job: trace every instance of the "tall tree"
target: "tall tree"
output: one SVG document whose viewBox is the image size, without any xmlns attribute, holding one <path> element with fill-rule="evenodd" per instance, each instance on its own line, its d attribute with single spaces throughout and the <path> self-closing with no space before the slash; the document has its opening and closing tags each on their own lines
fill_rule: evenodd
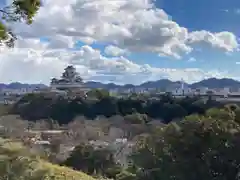
<svg viewBox="0 0 240 180">
<path fill-rule="evenodd" d="M 163 128 L 157 130 L 156 132 L 142 138 L 138 141 L 136 150 L 132 155 L 132 159 L 137 170 L 133 171 L 137 178 L 137 180 L 144 180 L 148 179 L 155 180 L 161 179 L 168 180 L 174 179 L 175 180 L 187 180 L 185 179 L 194 180 L 214 180 L 239 179 L 239 170 L 240 158 L 239 153 L 240 147 L 239 143 L 240 131 L 239 125 L 232 120 L 225 121 L 221 119 L 217 120 L 210 117 L 202 117 L 202 119 L 193 119 L 170 124 Z"/>
<path fill-rule="evenodd" d="M 24 22 L 28 24 L 32 24 L 33 18 L 39 9 L 41 5 L 41 0 L 13 0 L 12 4 L 6 6 L 0 9 L 0 45 L 6 45 L 10 47 L 14 47 L 14 42 L 16 39 L 16 37 L 8 25 L 9 23 L 13 22 L 20 21 Z"/>
</svg>

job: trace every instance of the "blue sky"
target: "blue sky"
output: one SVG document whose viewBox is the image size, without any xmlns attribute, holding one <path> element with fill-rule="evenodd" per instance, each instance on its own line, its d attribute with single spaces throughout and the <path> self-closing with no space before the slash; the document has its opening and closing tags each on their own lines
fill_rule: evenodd
<svg viewBox="0 0 240 180">
<path fill-rule="evenodd" d="M 183 80 L 191 82 L 210 77 L 228 77 L 240 80 L 240 74 L 239 70 L 240 62 L 239 40 L 240 34 L 240 0 L 157 0 L 153 1 L 147 0 L 93 0 L 89 1 L 77 0 L 59 0 L 55 1 L 49 0 L 44 0 L 44 4 L 41 8 L 32 25 L 28 26 L 21 23 L 11 25 L 19 38 L 15 51 L 2 51 L 0 64 L 0 81 L 5 82 L 15 81 L 30 82 L 40 82 L 47 83 L 51 77 L 60 76 L 65 65 L 72 63 L 76 66 L 81 75 L 87 80 L 94 80 L 106 82 L 116 79 L 119 83 L 140 83 L 145 81 L 166 78 L 173 80 Z M 122 52 L 115 56 L 112 51 Z M 26 72 L 32 72 L 30 77 Z M 28 55 L 34 50 L 35 54 Z M 106 52 L 109 47 L 111 52 Z M 110 44 L 115 46 L 110 48 Z"/>
<path fill-rule="evenodd" d="M 191 30 L 197 30 L 201 29 L 213 31 L 213 32 L 226 31 L 224 30 L 231 31 L 236 33 L 240 32 L 238 30 L 239 25 L 238 20 L 239 18 L 235 12 L 239 9 L 240 3 L 238 0 L 203 0 L 199 1 L 183 0 L 176 1 L 172 0 L 157 0 L 156 5 L 163 8 L 166 12 L 172 16 L 173 20 L 177 21 L 181 25 Z"/>
<path fill-rule="evenodd" d="M 229 31 L 232 32 L 239 37 L 240 33 L 240 11 L 238 14 L 236 10 L 240 9 L 240 0 L 203 0 L 199 1 L 195 0 L 156 0 L 155 7 L 163 8 L 171 17 L 175 21 L 180 25 L 187 28 L 191 31 L 201 30 L 205 30 L 213 32 Z M 159 57 L 152 55 L 143 55 L 146 56 L 146 60 L 150 56 L 148 63 L 158 67 L 170 67 L 174 68 L 179 67 L 183 68 L 190 67 L 196 67 L 206 69 L 210 69 L 214 67 L 225 70 L 238 71 L 239 66 L 236 66 L 236 61 L 240 61 L 240 53 L 234 53 L 230 56 L 217 51 L 204 49 L 203 52 L 193 52 L 187 56 L 183 57 L 184 61 L 178 60 L 169 60 L 169 58 Z M 189 57 L 193 57 L 196 58 L 196 62 L 188 62 Z M 135 60 L 138 61 L 138 55 L 133 55 Z M 159 58 L 159 61 L 155 60 Z"/>
<path fill-rule="evenodd" d="M 229 31 L 234 33 L 238 38 L 240 34 L 240 25 L 239 21 L 240 17 L 240 0 L 203 0 L 199 1 L 193 0 L 156 0 L 156 6 L 162 7 L 169 15 L 171 15 L 172 19 L 182 26 L 187 28 L 192 31 L 201 30 L 205 30 L 213 32 Z M 191 63 L 191 65 L 186 61 L 182 61 L 176 64 L 184 67 L 189 66 L 196 66 L 202 68 L 209 68 L 216 67 L 220 69 L 224 69 L 233 71 L 237 71 L 239 67 L 235 65 L 237 60 L 238 62 L 240 58 L 240 53 L 234 53 L 230 56 L 220 53 L 222 52 L 209 51 L 204 48 L 204 52 L 196 53 L 190 54 L 198 60 L 194 63 Z"/>
<path fill-rule="evenodd" d="M 164 10 L 175 22 L 191 31 L 206 30 L 211 32 L 215 32 L 228 31 L 234 33 L 238 38 L 240 35 L 240 0 L 203 0 L 199 1 L 195 0 L 156 0 L 154 3 L 156 7 Z M 218 69 L 221 71 L 230 71 L 237 75 L 238 75 L 239 67 L 236 62 L 240 61 L 240 52 L 233 53 L 229 55 L 220 51 L 201 47 L 203 48 L 201 52 L 195 51 L 187 55 L 182 57 L 182 60 L 177 60 L 173 58 L 165 57 L 160 57 L 156 54 L 150 53 L 132 53 L 128 57 L 135 62 L 139 64 L 143 64 L 147 63 L 155 67 L 170 68 L 199 68 L 207 70 L 211 70 L 213 67 Z M 107 44 L 99 44 L 95 43 L 92 47 L 99 49 L 103 52 Z M 197 60 L 194 62 L 189 62 L 189 58 L 193 57 Z M 83 45 L 81 42 L 78 44 Z"/>
</svg>

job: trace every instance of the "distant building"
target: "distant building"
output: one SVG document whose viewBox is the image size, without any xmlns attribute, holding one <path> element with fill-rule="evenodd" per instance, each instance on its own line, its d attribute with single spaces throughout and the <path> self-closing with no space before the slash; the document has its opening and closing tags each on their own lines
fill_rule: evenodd
<svg viewBox="0 0 240 180">
<path fill-rule="evenodd" d="M 195 89 L 194 94 L 197 95 L 206 95 L 209 90 L 210 89 L 206 87 L 203 87 Z"/>
<path fill-rule="evenodd" d="M 170 91 L 172 95 L 177 96 L 186 96 L 193 95 L 194 93 L 194 91 L 186 85 L 186 83 L 182 80 L 180 85 L 181 86 Z"/>
<path fill-rule="evenodd" d="M 64 70 L 63 75 L 62 73 L 61 79 L 52 78 L 50 85 L 52 93 L 53 92 L 69 91 L 78 93 L 78 95 L 81 91 L 84 95 L 89 89 L 85 88 L 83 84 L 83 80 L 82 79 L 76 71 L 75 67 L 73 66 L 67 66 Z"/>
<path fill-rule="evenodd" d="M 23 95 L 27 94 L 32 93 L 34 92 L 35 88 L 23 88 L 15 89 L 11 89 L 3 88 L 5 89 L 1 89 L 1 93 L 4 93 L 6 95 Z"/>
</svg>

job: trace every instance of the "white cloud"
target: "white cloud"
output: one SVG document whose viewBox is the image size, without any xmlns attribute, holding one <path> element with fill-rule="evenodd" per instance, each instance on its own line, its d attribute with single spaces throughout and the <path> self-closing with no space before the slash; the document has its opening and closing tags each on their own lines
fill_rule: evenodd
<svg viewBox="0 0 240 180">
<path fill-rule="evenodd" d="M 48 46 L 48 48 L 58 49 L 67 48 L 73 48 L 75 43 L 72 37 L 64 36 L 60 35 L 56 35 L 54 36 L 50 36 L 48 40 L 49 41 Z"/>
<path fill-rule="evenodd" d="M 167 56 L 172 56 L 176 58 L 180 58 L 182 54 L 188 53 L 192 51 L 191 44 L 202 43 L 208 44 L 215 48 L 219 48 L 225 51 L 233 51 L 238 48 L 238 43 L 234 34 L 227 32 L 212 33 L 207 31 L 203 31 L 189 32 L 186 28 L 182 27 L 175 22 L 161 9 L 156 8 L 150 0 L 67 0 L 69 1 L 61 0 L 55 1 L 49 0 L 45 0 L 45 5 L 41 9 L 35 20 L 34 24 L 30 27 L 20 26 L 18 25 L 16 30 L 20 35 L 29 37 L 30 36 L 55 36 L 55 34 L 60 34 L 61 36 L 74 37 L 75 40 L 79 39 L 90 43 L 96 41 L 110 42 L 110 43 L 132 51 L 151 52 Z"/>
<path fill-rule="evenodd" d="M 196 58 L 192 57 L 190 58 L 189 58 L 188 62 L 195 62 L 196 60 Z"/>
<path fill-rule="evenodd" d="M 30 26 L 22 24 L 17 24 L 13 25 L 13 30 L 18 34 L 19 38 L 16 43 L 16 47 L 11 50 L 2 48 L 0 51 L 0 82 L 18 81 L 27 82 L 40 82 L 48 83 L 51 77 L 58 77 L 66 65 L 70 63 L 76 65 L 81 76 L 85 79 L 108 81 L 113 79 L 117 82 L 122 83 L 141 83 L 142 81 L 155 80 L 162 78 L 168 78 L 172 80 L 178 80 L 182 78 L 186 81 L 190 82 L 213 76 L 218 77 L 228 77 L 228 73 L 216 71 L 204 71 L 200 69 L 181 69 L 159 68 L 152 67 L 148 64 L 142 65 L 137 64 L 122 56 L 127 52 L 144 52 L 173 57 L 180 59 L 182 55 L 192 52 L 194 44 L 207 44 L 214 48 L 220 49 L 225 52 L 232 52 L 238 49 L 238 43 L 234 34 L 227 32 L 212 33 L 207 31 L 198 31 L 190 32 L 185 28 L 175 22 L 161 9 L 156 8 L 150 0 L 59 0 L 55 1 L 51 0 L 44 0 L 44 5 L 36 17 L 34 23 Z M 113 44 L 105 49 L 105 53 L 116 57 L 108 58 L 102 55 L 100 51 L 92 48 L 91 45 L 94 42 L 103 42 L 106 44 Z M 88 44 L 76 50 L 70 50 L 74 45 L 79 40 Z M 49 41 L 44 41 L 38 40 L 44 36 Z"/>
<path fill-rule="evenodd" d="M 237 39 L 237 38 L 233 33 L 227 32 L 213 33 L 206 31 L 197 31 L 190 33 L 188 39 L 188 44 L 202 43 L 211 45 L 213 47 L 219 48 L 227 52 L 232 52 L 238 49 L 239 45 Z"/>
<path fill-rule="evenodd" d="M 106 55 L 115 56 L 121 56 L 126 54 L 129 52 L 127 50 L 119 48 L 119 47 L 111 45 L 110 45 L 106 47 L 104 51 Z"/>
<path fill-rule="evenodd" d="M 3 51 L 5 52 L 0 54 L 0 82 L 10 82 L 17 81 L 35 83 L 40 82 L 48 84 L 51 78 L 60 76 L 65 66 L 69 64 L 74 64 L 82 77 L 86 80 L 94 80 L 109 81 L 113 80 L 117 83 L 131 83 L 138 84 L 142 82 L 142 81 L 155 80 L 162 78 L 168 78 L 172 80 L 178 80 L 182 77 L 186 82 L 191 82 L 203 79 L 209 77 L 224 77 L 229 75 L 215 71 L 208 72 L 198 69 L 180 69 L 160 68 L 152 67 L 148 64 L 142 65 L 137 64 L 123 57 L 116 57 L 108 58 L 103 56 L 100 51 L 86 45 L 75 51 L 71 51 L 64 49 L 46 49 L 47 44 L 44 42 L 44 46 L 36 45 L 38 48 L 32 49 L 30 43 L 28 49 L 26 44 L 24 48 L 8 49 Z M 32 50 L 32 54 L 28 52 Z M 28 42 L 31 40 L 25 40 Z"/>
</svg>

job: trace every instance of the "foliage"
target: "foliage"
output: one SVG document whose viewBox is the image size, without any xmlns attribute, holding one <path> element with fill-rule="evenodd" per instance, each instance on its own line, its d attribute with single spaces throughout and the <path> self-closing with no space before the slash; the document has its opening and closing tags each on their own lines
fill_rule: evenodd
<svg viewBox="0 0 240 180">
<path fill-rule="evenodd" d="M 105 97 L 99 100 L 81 99 L 70 100 L 59 97 L 47 97 L 40 95 L 26 96 L 17 103 L 12 110 L 20 114 L 25 117 L 33 116 L 37 120 L 39 115 L 43 117 L 47 116 L 48 123 L 53 126 L 56 121 L 61 124 L 68 123 L 74 116 L 81 115 L 94 117 L 99 116 L 94 120 L 86 120 L 83 116 L 68 124 L 69 130 L 68 134 L 75 137 L 76 142 L 72 144 L 79 144 L 62 164 L 84 172 L 90 175 L 98 175 L 119 180 L 144 180 L 149 179 L 154 180 L 162 179 L 166 180 L 170 179 L 181 180 L 189 179 L 200 180 L 217 180 L 236 179 L 239 173 L 240 156 L 238 152 L 240 149 L 240 115 L 239 106 L 232 104 L 226 105 L 222 104 L 218 104 L 212 100 L 205 103 L 198 99 L 194 98 L 175 99 L 168 96 L 165 96 L 159 99 L 150 99 L 136 98 L 118 99 L 111 97 Z M 119 128 L 124 131 L 119 137 L 127 137 L 129 141 L 134 142 L 137 138 L 137 142 L 129 159 L 132 164 L 124 170 L 116 163 L 116 159 L 121 159 L 113 152 L 115 148 L 106 148 L 103 143 L 102 147 L 86 142 L 92 139 L 106 139 L 111 127 Z M 32 157 L 23 161 L 22 167 L 29 167 L 28 165 L 36 161 L 47 163 L 37 157 Z M 60 141 L 55 141 L 51 148 L 54 155 L 58 154 Z M 162 121 L 168 124 L 158 126 L 154 124 L 153 117 L 161 119 L 166 118 Z M 25 176 L 29 173 L 17 166 L 16 167 L 19 171 L 18 177 Z M 126 157 L 132 150 L 120 148 L 122 153 Z M 5 164 L 2 168 L 6 170 L 10 166 Z M 29 152 L 25 152 L 23 157 L 28 157 Z M 112 118 L 106 119 L 98 115 L 102 115 Z M 171 121 L 177 119 L 185 119 L 181 121 Z M 22 124 L 21 129 L 27 125 Z M 111 141 L 109 136 L 107 141 Z M 8 123 L 12 124 L 8 119 Z"/>
<path fill-rule="evenodd" d="M 202 119 L 202 117 L 197 114 L 191 114 L 193 115 L 186 116 L 184 119 L 187 121 L 193 121 Z"/>
<path fill-rule="evenodd" d="M 31 24 L 33 20 L 33 18 L 39 9 L 41 5 L 41 0 L 13 0 L 12 4 L 3 8 L 4 9 L 0 9 L 1 16 L 2 22 L 0 19 L 0 37 L 1 43 L 2 43 L 10 47 L 11 47 L 14 45 L 14 41 L 16 38 L 16 37 L 9 28 L 9 27 L 6 26 L 7 23 L 17 21 L 23 21 L 27 23 L 27 24 Z"/>
<path fill-rule="evenodd" d="M 124 118 L 126 123 L 135 124 L 145 124 L 149 122 L 149 119 L 147 115 L 145 114 L 133 113 L 135 114 L 126 115 Z"/>
<path fill-rule="evenodd" d="M 122 171 L 124 172 L 119 173 L 116 178 L 118 180 L 135 180 L 136 178 L 136 174 L 131 173 L 127 171 Z"/>
<path fill-rule="evenodd" d="M 11 108 L 11 106 L 9 105 L 0 104 L 0 116 L 7 115 L 9 111 Z"/>
<path fill-rule="evenodd" d="M 1 153 L 0 162 L 0 179 L 5 180 L 9 179 L 14 180 L 37 180 L 42 179 L 46 180 L 50 179 L 55 180 L 75 180 L 73 179 L 80 180 L 93 180 L 95 179 L 81 172 L 74 171 L 68 168 L 55 165 L 39 159 L 37 155 L 32 154 L 19 143 L 13 142 L 6 140 L 1 139 L 1 144 L 0 149 Z"/>
<path fill-rule="evenodd" d="M 94 89 L 90 90 L 88 93 L 87 91 L 87 96 L 94 97 L 98 99 L 102 99 L 106 97 L 109 97 L 110 96 L 108 91 L 103 89 Z"/>
<path fill-rule="evenodd" d="M 224 109 L 212 108 L 206 111 L 206 116 L 209 117 L 216 119 L 224 120 L 228 120 L 233 118 L 229 112 Z"/>
<path fill-rule="evenodd" d="M 105 176 L 114 176 L 114 174 L 119 172 L 119 170 L 115 171 L 119 166 L 116 164 L 114 159 L 113 154 L 109 149 L 98 147 L 100 148 L 95 148 L 94 146 L 86 144 L 81 144 L 74 149 L 70 156 L 63 164 L 74 168 L 75 169 L 80 170 L 86 173 L 91 175 L 95 174 L 99 174 Z"/>
<path fill-rule="evenodd" d="M 148 179 L 155 180 L 162 179 L 166 180 L 168 179 L 183 180 L 187 179 L 202 180 L 202 179 L 209 180 L 217 179 L 219 180 L 234 179 L 238 177 L 239 171 L 240 157 L 239 153 L 240 147 L 239 141 L 240 135 L 240 126 L 232 120 L 225 121 L 214 119 L 210 117 L 205 117 L 201 119 L 191 119 L 191 121 L 187 120 L 176 123 L 172 123 L 154 133 L 139 139 L 137 147 L 131 157 L 137 169 L 134 174 L 135 174 L 138 180 L 143 180 Z"/>
<path fill-rule="evenodd" d="M 235 121 L 240 124 L 240 109 L 238 109 L 234 111 L 235 115 Z"/>
<path fill-rule="evenodd" d="M 140 98 L 123 98 L 119 99 L 115 97 L 105 96 L 94 100 L 90 98 L 89 99 L 79 98 L 73 100 L 61 97 L 38 94 L 39 95 L 28 95 L 24 97 L 17 103 L 13 106 L 11 113 L 19 114 L 23 119 L 32 120 L 47 119 L 51 119 L 55 120 L 60 124 L 67 124 L 71 121 L 78 116 L 84 116 L 89 119 L 94 119 L 99 116 L 112 117 L 118 115 L 127 117 L 133 113 L 136 118 L 136 115 L 144 114 L 148 116 L 147 121 L 151 119 L 159 119 L 164 123 L 168 123 L 174 120 L 180 120 L 189 115 L 194 114 L 198 114 L 203 115 L 209 108 L 218 107 L 223 107 L 224 105 L 219 102 L 211 101 L 205 103 L 201 100 L 197 98 L 191 98 L 175 99 L 171 97 L 167 96 L 160 96 L 159 98 L 155 99 L 139 97 Z"/>
</svg>

